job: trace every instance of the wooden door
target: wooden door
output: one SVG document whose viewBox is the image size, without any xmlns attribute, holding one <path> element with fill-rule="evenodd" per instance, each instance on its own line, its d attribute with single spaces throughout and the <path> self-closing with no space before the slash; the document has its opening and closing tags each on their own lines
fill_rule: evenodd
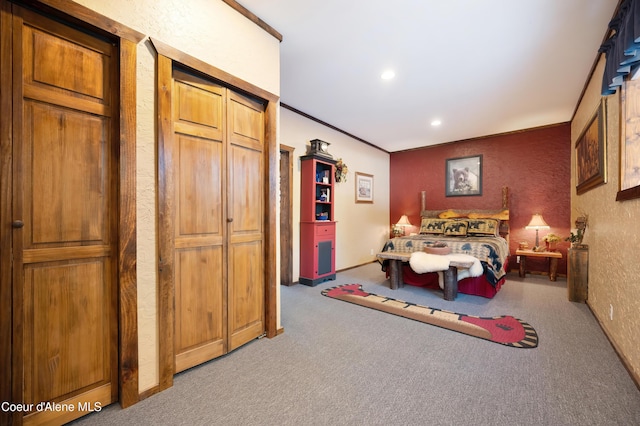
<svg viewBox="0 0 640 426">
<path fill-rule="evenodd" d="M 13 365 L 13 398 L 25 403 L 56 402 L 72 406 L 74 410 L 35 412 L 24 416 L 24 424 L 67 421 L 117 400 L 117 261 L 117 145 L 114 140 L 117 134 L 112 113 L 118 101 L 112 96 L 117 67 L 117 49 L 108 42 L 13 5 L 13 205 L 13 346 L 16 353 Z"/>
<path fill-rule="evenodd" d="M 262 105 L 198 76 L 174 68 L 173 75 L 172 102 L 174 136 L 168 147 L 171 151 L 172 162 L 174 233 L 174 288 L 175 314 L 174 337 L 175 371 L 179 372 L 226 353 L 264 333 L 264 194 L 263 163 L 264 119 Z"/>
<path fill-rule="evenodd" d="M 228 90 L 229 95 L 227 128 L 229 152 L 228 157 L 228 188 L 227 186 L 229 247 L 228 264 L 228 322 L 229 352 L 264 333 L 265 327 L 264 233 L 264 198 L 265 194 L 264 171 L 264 118 L 263 105 Z"/>
<path fill-rule="evenodd" d="M 174 191 L 175 294 L 175 328 L 174 333 L 175 371 L 179 372 L 226 353 L 226 296 L 224 260 L 226 256 L 226 215 L 224 191 L 226 187 L 224 161 L 226 150 L 224 142 L 225 102 L 225 89 L 203 79 L 175 69 L 172 96 L 174 136 L 172 140 Z"/>
<path fill-rule="evenodd" d="M 280 191 L 280 284 L 287 286 L 293 285 L 293 202 L 292 196 L 293 190 L 293 154 L 294 148 L 280 144 L 280 183 L 279 187 Z"/>
</svg>

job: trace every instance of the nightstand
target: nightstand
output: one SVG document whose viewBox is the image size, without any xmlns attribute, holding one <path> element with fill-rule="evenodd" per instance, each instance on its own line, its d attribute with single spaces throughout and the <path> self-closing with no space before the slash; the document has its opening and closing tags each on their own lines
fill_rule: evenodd
<svg viewBox="0 0 640 426">
<path fill-rule="evenodd" d="M 585 303 L 588 297 L 588 270 L 589 252 L 587 246 L 583 246 L 580 248 L 570 248 L 568 251 L 568 272 L 567 277 L 568 299 L 573 302 Z"/>
<path fill-rule="evenodd" d="M 517 250 L 515 255 L 520 256 L 519 277 L 525 277 L 526 269 L 526 257 L 534 257 L 549 258 L 549 279 L 552 281 L 556 281 L 557 275 L 557 271 L 558 259 L 562 259 L 562 254 L 559 252 L 535 252 L 531 250 Z"/>
</svg>

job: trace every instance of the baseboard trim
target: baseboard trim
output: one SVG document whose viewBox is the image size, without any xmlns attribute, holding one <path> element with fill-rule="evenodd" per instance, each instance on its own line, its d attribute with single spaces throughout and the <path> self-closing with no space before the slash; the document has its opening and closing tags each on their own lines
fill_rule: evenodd
<svg viewBox="0 0 640 426">
<path fill-rule="evenodd" d="M 640 376 L 636 375 L 631 368 L 629 360 L 625 357 L 616 343 L 612 339 L 607 329 L 603 325 L 599 318 L 594 312 L 587 299 L 586 304 L 589 309 L 614 350 L 618 357 L 630 376 L 639 391 L 640 391 Z"/>
<path fill-rule="evenodd" d="M 338 270 L 336 270 L 336 273 L 340 272 L 344 272 L 353 269 L 370 264 L 370 263 L 374 263 L 378 262 L 377 260 L 373 260 L 371 261 L 370 261 L 360 264 L 345 268 Z"/>
<path fill-rule="evenodd" d="M 344 272 L 349 270 L 354 269 L 359 267 L 364 266 L 369 264 L 378 262 L 377 260 L 373 260 L 364 263 L 345 268 L 338 270 L 336 270 L 336 273 Z M 299 280 L 292 282 L 292 285 L 299 284 L 301 284 Z"/>
</svg>

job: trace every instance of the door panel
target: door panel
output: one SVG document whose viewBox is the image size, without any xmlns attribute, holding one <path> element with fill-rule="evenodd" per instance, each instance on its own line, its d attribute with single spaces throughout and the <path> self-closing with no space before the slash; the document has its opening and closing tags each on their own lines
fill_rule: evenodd
<svg viewBox="0 0 640 426">
<path fill-rule="evenodd" d="M 93 46 L 83 46 L 71 40 L 65 40 L 56 35 L 46 33 L 37 29 L 28 28 L 25 34 L 25 44 L 31 44 L 33 48 L 28 50 L 33 54 L 26 58 L 26 64 L 25 83 L 39 83 L 54 88 L 59 88 L 60 92 L 69 91 L 82 96 L 93 98 L 100 101 L 105 98 L 105 94 L 108 89 L 104 84 L 109 82 L 104 77 L 109 71 L 103 59 L 103 54 L 100 50 L 100 43 L 92 43 Z M 48 64 L 48 67 L 28 67 L 33 64 Z M 64 69 L 69 69 L 74 71 L 67 73 L 58 72 Z M 98 51 L 91 50 L 94 46 Z"/>
<path fill-rule="evenodd" d="M 174 345 L 176 373 L 226 353 L 226 348 L 225 287 L 224 259 L 226 252 L 224 241 L 225 232 L 224 201 L 224 162 L 225 149 L 223 143 L 224 89 L 195 76 L 174 69 L 174 90 L 173 97 L 175 169 L 172 174 L 175 180 L 175 233 L 174 237 L 175 287 L 174 298 L 175 304 Z"/>
<path fill-rule="evenodd" d="M 229 158 L 228 162 L 229 174 L 228 196 L 229 200 L 229 216 L 232 220 L 229 231 L 229 277 L 228 281 L 229 295 L 229 350 L 232 350 L 264 333 L 265 298 L 264 265 L 264 181 L 263 177 L 264 151 L 264 114 L 262 105 L 238 94 L 229 91 Z"/>
<path fill-rule="evenodd" d="M 262 211 L 263 187 L 260 179 L 262 168 L 262 153 L 242 146 L 232 145 L 229 150 L 229 204 L 230 208 L 229 217 L 232 218 L 230 233 L 232 238 L 242 234 L 255 234 L 254 238 L 262 239 L 263 221 Z"/>
<path fill-rule="evenodd" d="M 264 334 L 264 291 L 263 278 L 264 274 L 263 263 L 264 255 L 262 241 L 256 240 L 254 241 L 236 242 L 230 245 L 229 268 L 229 307 L 228 311 L 229 333 L 229 351 L 233 350 L 246 343 Z"/>
<path fill-rule="evenodd" d="M 194 235 L 222 235 L 222 229 L 222 154 L 222 144 L 218 141 L 213 141 L 194 137 L 178 136 L 178 142 L 179 146 L 178 161 L 179 172 L 178 179 L 180 183 L 178 190 L 178 198 L 179 236 Z"/>
<path fill-rule="evenodd" d="M 18 352 L 12 374 L 23 386 L 14 386 L 14 399 L 28 403 L 51 401 L 64 403 L 97 397 L 96 402 L 106 405 L 117 399 L 117 285 L 115 281 L 117 230 L 117 148 L 113 138 L 117 133 L 110 109 L 114 102 L 111 96 L 112 80 L 117 74 L 117 64 L 112 59 L 117 49 L 105 41 L 13 5 L 13 47 L 14 51 L 13 98 L 14 124 L 13 143 L 13 217 L 24 221 L 24 227 L 13 232 L 13 294 L 14 348 Z M 25 424 L 51 420 L 58 416 L 66 422 L 72 419 L 69 413 L 36 412 L 24 416 Z M 86 414 L 78 409 L 74 417 Z"/>
<path fill-rule="evenodd" d="M 31 302 L 26 304 L 25 318 L 35 326 L 25 329 L 25 339 L 28 351 L 34 354 L 34 358 L 25 358 L 25 403 L 33 403 L 44 401 L 52 401 L 59 397 L 89 386 L 109 382 L 109 368 L 105 361 L 109 359 L 109 340 L 102 339 L 109 330 L 108 323 L 109 313 L 103 302 L 107 297 L 101 284 L 105 279 L 105 263 L 101 260 L 84 263 L 66 263 L 44 267 L 28 267 L 25 271 L 25 300 Z M 88 283 L 88 279 L 95 282 Z"/>
<path fill-rule="evenodd" d="M 209 131 L 217 131 L 217 139 L 222 139 L 222 126 L 223 110 L 222 93 L 219 88 L 187 74 L 176 71 L 175 75 L 177 80 L 176 88 L 177 92 L 177 100 L 178 104 L 177 117 L 179 121 L 192 123 L 198 126 L 207 127 Z"/>
<path fill-rule="evenodd" d="M 107 180 L 110 157 L 106 149 L 106 141 L 109 137 L 108 120 L 104 118 L 25 100 L 25 139 L 33 143 L 26 146 L 33 151 L 24 155 L 32 160 L 28 166 L 31 184 L 25 188 L 32 203 L 25 205 L 25 214 L 32 218 L 31 226 L 26 228 L 27 237 L 25 243 L 25 249 L 47 246 L 53 244 L 77 245 L 78 240 L 84 243 L 108 244 L 108 225 L 105 212 L 109 198 L 107 192 Z"/>
<path fill-rule="evenodd" d="M 225 353 L 223 320 L 220 313 L 224 310 L 222 273 L 222 246 L 179 250 L 177 254 L 176 267 L 176 282 L 180 284 L 176 289 L 175 299 L 176 313 L 175 335 L 176 371 L 182 371 Z"/>
<path fill-rule="evenodd" d="M 110 96 L 111 86 L 112 60 L 115 50 L 106 42 L 98 38 L 83 34 L 63 24 L 24 10 L 19 13 L 28 19 L 22 27 L 22 50 L 24 54 L 24 64 L 23 71 L 25 88 L 52 92 L 50 96 L 60 96 L 61 100 L 70 97 L 80 100 L 110 107 L 112 100 Z"/>
<path fill-rule="evenodd" d="M 230 97 L 230 116 L 231 120 L 230 124 L 231 140 L 237 143 L 249 146 L 251 145 L 260 151 L 263 147 L 263 106 L 238 94 L 231 92 Z"/>
</svg>

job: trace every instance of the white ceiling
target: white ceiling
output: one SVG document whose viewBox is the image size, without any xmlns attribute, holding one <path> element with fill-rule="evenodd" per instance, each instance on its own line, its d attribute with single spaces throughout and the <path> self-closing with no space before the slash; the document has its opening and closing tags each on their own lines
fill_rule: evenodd
<svg viewBox="0 0 640 426">
<path fill-rule="evenodd" d="M 281 54 L 281 102 L 391 152 L 570 121 L 618 0 L 394 0 L 238 0 L 241 4 L 283 35 Z M 393 69 L 397 76 L 385 82 L 379 77 L 385 69 Z M 443 122 L 438 128 L 429 125 L 435 118 Z"/>
</svg>

